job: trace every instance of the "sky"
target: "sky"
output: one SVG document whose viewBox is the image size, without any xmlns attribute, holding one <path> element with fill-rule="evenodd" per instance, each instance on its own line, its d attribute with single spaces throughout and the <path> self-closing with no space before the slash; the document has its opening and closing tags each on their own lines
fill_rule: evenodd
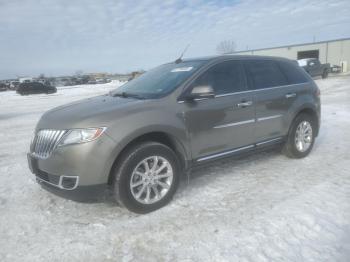
<svg viewBox="0 0 350 262">
<path fill-rule="evenodd" d="M 160 64 L 175 60 L 189 43 L 190 45 L 184 57 L 193 57 L 213 55 L 217 54 L 216 46 L 223 40 L 236 41 L 237 50 L 251 49 L 309 42 L 326 40 L 346 37 L 350 37 L 350 0 L 231 0 L 214 0 L 210 1 L 198 0 L 122 0 L 0 0 L 0 79 L 13 78 L 20 76 L 36 76 L 42 73 L 48 76 L 67 75 L 81 71 L 85 73 L 94 72 L 123 73 L 142 69 L 147 70 Z"/>
</svg>

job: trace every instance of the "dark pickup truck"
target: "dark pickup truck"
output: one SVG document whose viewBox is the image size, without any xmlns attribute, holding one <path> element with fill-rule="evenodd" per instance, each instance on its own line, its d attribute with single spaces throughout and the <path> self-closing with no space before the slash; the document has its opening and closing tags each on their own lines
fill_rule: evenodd
<svg viewBox="0 0 350 262">
<path fill-rule="evenodd" d="M 319 60 L 315 58 L 306 58 L 308 59 L 303 59 L 297 60 L 298 63 L 300 67 L 304 68 L 304 69 L 309 75 L 313 77 L 318 76 L 322 76 L 322 78 L 326 78 L 328 77 L 328 73 L 331 72 L 331 68 L 329 63 L 321 64 Z"/>
</svg>

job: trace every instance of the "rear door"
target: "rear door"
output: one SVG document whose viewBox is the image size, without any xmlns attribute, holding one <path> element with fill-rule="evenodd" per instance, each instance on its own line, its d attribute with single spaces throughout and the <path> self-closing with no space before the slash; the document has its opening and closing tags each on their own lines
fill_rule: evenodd
<svg viewBox="0 0 350 262">
<path fill-rule="evenodd" d="M 251 92 L 247 92 L 247 86 L 241 61 L 225 61 L 213 66 L 197 78 L 192 84 L 189 89 L 190 91 L 194 86 L 208 85 L 212 86 L 215 92 L 215 98 L 207 99 L 191 102 L 185 102 L 185 120 L 191 141 L 192 157 L 198 161 L 202 161 L 227 154 L 232 150 L 250 145 L 253 141 L 254 119 L 254 111 L 253 98 Z"/>
<path fill-rule="evenodd" d="M 285 123 L 289 109 L 296 95 L 293 86 L 289 86 L 287 78 L 276 61 L 270 60 L 248 60 L 244 62 L 249 82 L 249 88 L 251 89 L 254 96 L 255 110 L 255 122 L 254 139 L 256 143 L 263 143 L 279 139 L 286 133 L 284 122 Z"/>
</svg>

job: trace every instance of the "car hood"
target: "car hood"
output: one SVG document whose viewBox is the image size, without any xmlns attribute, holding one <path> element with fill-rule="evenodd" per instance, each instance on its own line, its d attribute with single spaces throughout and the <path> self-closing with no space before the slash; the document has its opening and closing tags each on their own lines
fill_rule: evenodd
<svg viewBox="0 0 350 262">
<path fill-rule="evenodd" d="M 110 122 L 126 116 L 126 110 L 129 115 L 132 112 L 138 111 L 139 106 L 145 103 L 147 100 L 140 100 L 132 98 L 114 97 L 107 95 L 103 95 L 74 102 L 54 108 L 46 112 L 41 118 L 37 126 L 37 129 L 64 129 L 77 128 L 96 127 L 109 126 Z M 131 106 L 134 110 L 129 110 Z"/>
</svg>

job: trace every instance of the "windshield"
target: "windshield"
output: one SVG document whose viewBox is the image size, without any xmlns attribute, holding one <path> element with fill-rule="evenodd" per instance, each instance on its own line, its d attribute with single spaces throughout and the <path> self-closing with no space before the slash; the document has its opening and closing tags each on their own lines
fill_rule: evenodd
<svg viewBox="0 0 350 262">
<path fill-rule="evenodd" d="M 121 95 L 124 96 L 136 96 L 146 98 L 158 98 L 166 95 L 170 93 L 174 90 L 194 73 L 205 61 L 192 61 L 190 62 L 182 62 L 178 64 L 173 63 L 169 64 L 162 65 L 151 70 L 145 73 L 139 77 L 130 81 L 122 86 L 115 90 L 110 93 L 113 96 Z"/>
</svg>

